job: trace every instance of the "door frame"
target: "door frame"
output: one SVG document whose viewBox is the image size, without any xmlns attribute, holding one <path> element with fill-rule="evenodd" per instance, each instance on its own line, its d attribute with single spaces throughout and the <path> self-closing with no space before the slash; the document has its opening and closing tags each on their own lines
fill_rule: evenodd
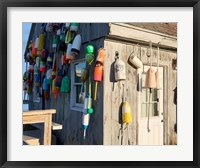
<svg viewBox="0 0 200 168">
<path fill-rule="evenodd" d="M 169 121 L 168 116 L 168 84 L 169 74 L 168 72 L 169 68 L 169 64 L 165 64 L 161 63 L 159 66 L 163 68 L 163 145 L 167 145 L 168 143 L 168 124 Z M 139 86 L 140 88 L 137 95 L 138 100 L 137 101 L 137 111 L 136 115 L 137 119 L 137 124 L 136 122 L 137 128 L 136 143 L 138 146 L 139 142 L 139 124 L 140 119 L 138 113 L 141 113 L 141 76 L 142 78 L 141 70 L 140 70 L 136 72 L 140 75 L 140 82 Z M 152 66 L 157 66 L 157 64 L 153 63 L 152 62 Z M 143 64 L 143 66 L 150 66 L 147 64 Z"/>
</svg>

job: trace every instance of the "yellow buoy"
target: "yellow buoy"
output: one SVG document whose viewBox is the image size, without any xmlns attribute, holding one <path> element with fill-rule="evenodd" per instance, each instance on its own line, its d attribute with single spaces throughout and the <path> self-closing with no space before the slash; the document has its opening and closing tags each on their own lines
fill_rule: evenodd
<svg viewBox="0 0 200 168">
<path fill-rule="evenodd" d="M 45 43 L 45 34 L 43 33 L 41 33 L 38 40 L 37 54 L 39 56 L 43 55 L 42 54 L 42 50 L 44 49 Z"/>
<path fill-rule="evenodd" d="M 123 101 L 122 112 L 122 119 L 123 123 L 129 124 L 133 121 L 132 120 L 131 108 L 128 102 L 126 100 L 124 103 Z"/>
</svg>

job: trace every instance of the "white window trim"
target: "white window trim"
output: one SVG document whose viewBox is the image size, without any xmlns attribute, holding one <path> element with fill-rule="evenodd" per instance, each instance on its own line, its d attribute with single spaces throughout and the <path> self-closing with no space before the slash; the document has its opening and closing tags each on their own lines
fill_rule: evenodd
<svg viewBox="0 0 200 168">
<path fill-rule="evenodd" d="M 76 85 L 75 80 L 75 64 L 78 63 L 84 62 L 86 61 L 84 57 L 83 59 L 80 59 L 74 60 L 70 62 L 71 76 L 71 86 L 70 90 L 71 88 L 70 97 L 70 109 L 76 111 L 83 112 L 83 104 L 77 103 L 76 102 L 76 92 L 75 83 Z"/>
</svg>

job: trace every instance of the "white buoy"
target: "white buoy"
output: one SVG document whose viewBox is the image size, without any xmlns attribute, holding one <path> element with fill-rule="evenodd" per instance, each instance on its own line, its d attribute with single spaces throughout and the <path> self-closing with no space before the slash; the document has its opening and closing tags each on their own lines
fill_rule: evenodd
<svg viewBox="0 0 200 168">
<path fill-rule="evenodd" d="M 74 31 L 77 32 L 79 27 L 79 23 L 71 23 L 70 27 L 70 31 Z"/>
<path fill-rule="evenodd" d="M 137 69 L 142 67 L 143 65 L 142 61 L 136 56 L 132 55 L 134 56 L 131 56 L 129 60 L 130 60 L 130 61 Z"/>
<path fill-rule="evenodd" d="M 67 29 L 69 29 L 70 25 L 70 23 L 65 23 L 66 30 Z"/>
<path fill-rule="evenodd" d="M 118 57 L 114 65 L 114 70 L 115 74 L 114 72 L 115 77 L 115 81 L 125 80 L 126 78 L 126 73 L 125 64 L 122 60 L 121 61 Z"/>
<path fill-rule="evenodd" d="M 90 114 L 86 113 L 83 113 L 82 118 L 82 123 L 84 131 L 84 135 L 83 136 L 85 140 L 86 135 L 86 131 L 88 127 L 89 123 Z"/>
<path fill-rule="evenodd" d="M 39 38 L 36 38 L 34 47 L 37 48 L 38 48 L 39 40 Z"/>
<path fill-rule="evenodd" d="M 134 54 L 129 57 L 129 61 L 133 64 L 132 65 L 138 69 L 138 68 L 142 68 L 143 64 L 142 62 L 137 56 L 139 52 L 138 53 L 139 46 L 137 46 L 137 50 L 136 54 Z"/>
<path fill-rule="evenodd" d="M 59 37 L 61 33 L 61 29 L 58 29 L 56 33 Z"/>
<path fill-rule="evenodd" d="M 79 34 L 77 35 L 76 35 L 73 41 L 71 51 L 73 53 L 75 53 L 75 55 L 78 55 L 80 51 L 81 45 L 81 35 Z"/>
</svg>

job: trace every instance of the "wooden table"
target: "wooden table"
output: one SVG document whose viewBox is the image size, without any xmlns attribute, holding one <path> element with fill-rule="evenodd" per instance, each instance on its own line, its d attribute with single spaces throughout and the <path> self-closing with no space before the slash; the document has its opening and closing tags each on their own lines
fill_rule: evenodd
<svg viewBox="0 0 200 168">
<path fill-rule="evenodd" d="M 23 114 L 23 124 L 31 124 L 40 123 L 44 123 L 44 145 L 51 145 L 51 134 L 52 118 L 52 114 L 55 114 L 56 112 L 56 110 L 54 109 L 49 109 L 47 110 L 40 110 L 24 111 Z"/>
</svg>

